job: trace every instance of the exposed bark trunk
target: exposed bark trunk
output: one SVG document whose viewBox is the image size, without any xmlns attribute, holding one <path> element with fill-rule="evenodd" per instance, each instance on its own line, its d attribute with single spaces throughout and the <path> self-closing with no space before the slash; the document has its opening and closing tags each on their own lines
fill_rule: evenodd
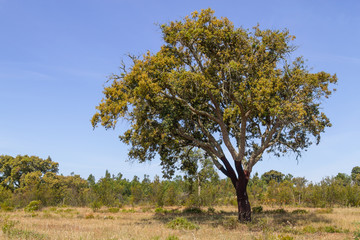
<svg viewBox="0 0 360 240">
<path fill-rule="evenodd" d="M 238 218 L 239 222 L 250 222 L 251 220 L 251 209 L 246 189 L 247 183 L 244 185 L 241 181 L 237 181 L 236 191 L 238 207 Z"/>
<path fill-rule="evenodd" d="M 234 187 L 236 191 L 238 206 L 238 220 L 241 222 L 250 222 L 251 220 L 251 209 L 246 189 L 249 180 L 250 174 L 247 170 L 243 170 L 243 168 L 241 162 L 235 162 L 238 177 L 237 177 L 235 172 L 227 160 L 225 156 L 221 158 L 220 158 L 224 164 L 226 168 L 227 169 L 223 168 L 222 171 L 226 176 L 230 178 Z"/>
<path fill-rule="evenodd" d="M 236 182 L 236 187 L 235 185 L 237 198 L 238 208 L 238 218 L 239 222 L 250 222 L 251 220 L 251 209 L 250 204 L 248 198 L 247 190 L 246 190 L 250 174 L 246 171 L 244 171 L 244 174 L 240 174 L 239 178 Z"/>
</svg>

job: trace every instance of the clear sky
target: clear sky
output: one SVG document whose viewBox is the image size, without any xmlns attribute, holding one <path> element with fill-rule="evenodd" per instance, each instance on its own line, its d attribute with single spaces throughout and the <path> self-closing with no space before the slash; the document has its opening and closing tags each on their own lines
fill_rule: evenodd
<svg viewBox="0 0 360 240">
<path fill-rule="evenodd" d="M 0 0 L 0 154 L 13 155 L 35 155 L 45 158 L 49 156 L 60 165 L 60 173 L 67 175 L 73 172 L 87 178 L 91 172 L 98 179 L 108 170 L 113 174 L 120 172 L 127 178 L 147 174 L 151 177 L 162 174 L 158 162 L 139 164 L 126 162 L 128 147 L 118 140 L 119 132 L 123 131 L 126 124 L 120 124 L 113 132 L 98 128 L 93 131 L 90 121 L 96 106 L 101 100 L 103 85 L 110 74 L 119 72 L 118 68 L 127 53 L 140 55 L 149 50 L 155 53 L 162 44 L 161 33 L 157 24 L 181 19 L 195 10 L 199 10 L 210 7 L 215 10 L 215 15 L 228 17 L 237 27 L 251 28 L 259 23 L 261 28 L 280 29 L 286 28 L 297 37 L 295 43 L 298 47 L 294 55 L 303 55 L 313 72 L 324 71 L 337 74 L 339 79 L 337 91 L 324 105 L 324 110 L 334 125 L 327 130 L 318 146 L 312 146 L 297 162 L 292 154 L 281 158 L 267 157 L 256 165 L 253 171 L 261 173 L 273 169 L 296 176 L 303 176 L 312 181 L 319 182 L 323 177 L 335 175 L 339 172 L 350 173 L 353 167 L 360 164 L 360 106 L 360 81 L 358 75 L 360 68 L 360 1 L 354 0 L 341 1 L 325 0 L 280 1 L 218 0 L 214 1 L 122 0 L 63 0 L 59 1 L 39 0 Z"/>
</svg>

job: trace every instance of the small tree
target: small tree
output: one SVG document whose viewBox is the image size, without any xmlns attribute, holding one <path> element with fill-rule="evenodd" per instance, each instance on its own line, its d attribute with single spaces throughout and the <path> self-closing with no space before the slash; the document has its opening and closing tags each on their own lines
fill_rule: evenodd
<svg viewBox="0 0 360 240">
<path fill-rule="evenodd" d="M 130 145 L 129 158 L 142 162 L 153 159 L 159 153 L 164 168 L 171 170 L 180 159 L 181 153 L 190 146 L 202 149 L 210 156 L 215 166 L 230 179 L 236 191 L 240 221 L 251 221 L 251 211 L 246 189 L 251 171 L 266 151 L 278 156 L 291 150 L 298 155 L 312 143 L 312 135 L 319 142 L 321 133 L 330 125 L 328 118 L 320 110 L 320 100 L 332 94 L 329 84 L 337 82 L 337 76 L 323 72 L 309 73 L 302 58 L 298 58 L 292 63 L 288 63 L 288 58 L 295 48 L 289 43 L 295 38 L 287 31 L 265 30 L 255 27 L 253 31 L 237 28 L 226 18 L 217 19 L 210 8 L 200 13 L 196 12 L 182 21 L 176 21 L 160 26 L 165 43 L 156 54 L 147 53 L 141 58 L 133 58 L 133 64 L 130 69 L 123 68 L 122 74 L 110 76 L 111 84 L 104 89 L 105 97 L 97 107 L 98 112 L 92 117 L 92 124 L 95 128 L 99 123 L 106 128 L 114 128 L 119 118 L 126 118 L 132 125 L 119 139 Z M 230 165 L 229 157 L 234 161 Z M 230 156 L 224 155 L 227 150 Z"/>
</svg>

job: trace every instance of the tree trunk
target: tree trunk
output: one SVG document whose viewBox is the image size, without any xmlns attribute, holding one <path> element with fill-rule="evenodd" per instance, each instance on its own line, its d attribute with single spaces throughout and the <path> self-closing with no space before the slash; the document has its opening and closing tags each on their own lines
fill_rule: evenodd
<svg viewBox="0 0 360 240">
<path fill-rule="evenodd" d="M 239 181 L 239 179 L 236 183 L 236 191 L 238 207 L 238 218 L 239 222 L 250 222 L 251 220 L 251 209 L 250 204 L 248 199 L 248 195 L 246 189 L 247 185 L 247 181 Z"/>
</svg>

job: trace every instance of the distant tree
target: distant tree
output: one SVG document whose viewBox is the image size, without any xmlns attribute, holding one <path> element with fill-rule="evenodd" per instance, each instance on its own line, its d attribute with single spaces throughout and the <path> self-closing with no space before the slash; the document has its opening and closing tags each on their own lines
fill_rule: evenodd
<svg viewBox="0 0 360 240">
<path fill-rule="evenodd" d="M 267 183 L 268 183 L 272 180 L 273 180 L 278 183 L 282 182 L 284 180 L 284 176 L 286 176 L 280 172 L 274 170 L 270 170 L 270 171 L 264 173 L 261 177 L 261 179 Z"/>
<path fill-rule="evenodd" d="M 335 178 L 335 179 L 338 183 L 343 185 L 344 186 L 349 185 L 351 182 L 351 177 L 348 175 L 344 173 L 338 173 L 336 177 Z"/>
<path fill-rule="evenodd" d="M 205 152 L 199 149 L 196 150 L 188 149 L 186 153 L 186 156 L 182 157 L 181 167 L 180 168 L 185 174 L 184 179 L 189 182 L 190 194 L 195 192 L 195 187 L 197 187 L 196 205 L 201 205 L 200 198 L 201 193 L 201 189 L 203 185 L 209 182 L 217 181 L 219 178 L 218 174 L 214 168 L 213 162 L 209 156 L 206 156 Z"/>
<path fill-rule="evenodd" d="M 181 166 L 181 170 L 186 173 L 185 178 L 192 183 L 196 182 L 198 189 L 198 195 L 200 195 L 201 185 L 206 182 L 218 179 L 218 174 L 215 170 L 212 162 L 210 158 L 206 156 L 205 152 L 198 149 L 194 151 L 194 150 L 189 149 L 186 156 L 182 158 Z"/>
<path fill-rule="evenodd" d="M 358 166 L 356 166 L 352 169 L 351 174 L 351 178 L 353 182 L 359 185 L 360 185 L 360 167 Z"/>
<path fill-rule="evenodd" d="M 19 155 L 15 157 L 10 156 L 6 155 L 0 155 L 0 183 L 4 186 L 12 190 L 20 187 L 20 180 L 23 175 L 34 172 L 38 172 L 42 175 L 48 172 L 58 173 L 58 163 L 52 161 L 50 157 L 43 159 L 36 156 L 31 156 L 25 155 L 23 156 Z"/>
<path fill-rule="evenodd" d="M 130 121 L 130 129 L 119 138 L 124 142 L 132 146 L 129 152 L 129 158 L 144 162 L 152 159 L 159 153 L 163 167 L 171 171 L 180 159 L 181 153 L 190 146 L 204 150 L 211 158 L 215 166 L 231 180 L 237 196 L 239 221 L 251 221 L 251 210 L 246 190 L 250 174 L 255 164 L 260 161 L 265 151 L 279 156 L 291 150 L 299 156 L 301 152 L 312 144 L 312 136 L 318 144 L 320 135 L 331 124 L 325 114 L 320 111 L 321 98 L 330 96 L 332 92 L 328 85 L 337 81 L 337 77 L 326 72 L 310 73 L 300 57 L 290 64 L 287 60 L 295 48 L 290 43 L 294 38 L 288 31 L 262 30 L 257 26 L 251 31 L 236 27 L 226 18 L 217 19 L 210 8 L 195 13 L 181 21 L 176 21 L 161 25 L 162 36 L 165 43 L 156 54 L 147 53 L 141 58 L 132 57 L 133 65 L 127 70 L 124 66 L 122 74 L 110 76 L 111 85 L 105 87 L 104 93 L 105 97 L 97 107 L 97 111 L 92 119 L 93 128 L 100 124 L 107 128 L 114 128 L 121 117 Z M 225 152 L 229 152 L 233 164 L 232 166 Z"/>
</svg>

